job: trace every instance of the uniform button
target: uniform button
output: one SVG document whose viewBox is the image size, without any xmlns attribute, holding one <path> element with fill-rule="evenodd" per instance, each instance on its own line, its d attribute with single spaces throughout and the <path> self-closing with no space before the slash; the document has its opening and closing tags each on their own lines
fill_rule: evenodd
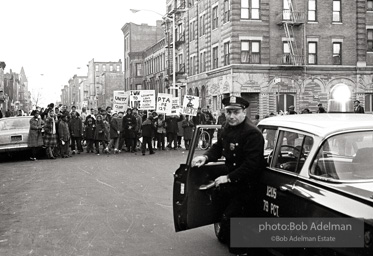
<svg viewBox="0 0 373 256">
<path fill-rule="evenodd" d="M 237 154 L 233 154 L 234 158 L 236 155 Z"/>
<path fill-rule="evenodd" d="M 225 151 L 224 147 L 223 150 L 224 151 Z"/>
<path fill-rule="evenodd" d="M 236 163 L 233 163 L 233 166 L 236 166 Z"/>
</svg>

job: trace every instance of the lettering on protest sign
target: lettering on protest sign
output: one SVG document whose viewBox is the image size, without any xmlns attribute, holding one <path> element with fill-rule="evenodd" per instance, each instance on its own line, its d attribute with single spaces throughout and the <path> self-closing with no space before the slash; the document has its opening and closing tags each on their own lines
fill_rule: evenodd
<svg viewBox="0 0 373 256">
<path fill-rule="evenodd" d="M 114 112 L 118 112 L 120 111 L 124 112 L 127 110 L 128 106 L 128 102 L 129 96 L 128 92 L 120 91 L 114 91 L 113 94 L 113 110 Z"/>
<path fill-rule="evenodd" d="M 158 93 L 157 100 L 157 105 L 156 112 L 159 113 L 163 113 L 167 114 L 171 113 L 172 103 L 172 95 L 170 94 Z"/>
<path fill-rule="evenodd" d="M 179 115 L 180 113 L 180 109 L 179 98 L 177 97 L 173 97 L 172 100 L 171 116 L 172 115 Z"/>
<path fill-rule="evenodd" d="M 130 93 L 130 104 L 132 108 L 136 107 L 140 110 L 154 110 L 155 108 L 155 90 L 132 90 Z"/>
<path fill-rule="evenodd" d="M 199 97 L 190 95 L 185 95 L 184 97 L 183 106 L 181 110 L 181 113 L 185 115 L 187 115 L 196 116 L 199 105 Z"/>
</svg>

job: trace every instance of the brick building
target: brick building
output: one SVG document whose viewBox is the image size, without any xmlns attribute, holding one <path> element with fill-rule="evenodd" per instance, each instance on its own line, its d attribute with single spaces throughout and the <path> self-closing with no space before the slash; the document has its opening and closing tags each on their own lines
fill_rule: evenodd
<svg viewBox="0 0 373 256">
<path fill-rule="evenodd" d="M 165 69 L 165 55 L 163 46 L 165 46 L 164 35 L 164 30 L 162 26 L 162 21 L 157 21 L 156 26 L 152 26 L 145 24 L 138 25 L 131 22 L 125 24 L 121 29 L 124 36 L 124 87 L 126 91 L 130 90 L 150 88 L 152 87 L 155 89 L 157 83 L 159 87 L 163 82 L 163 74 L 161 74 Z"/>
<path fill-rule="evenodd" d="M 373 86 L 372 82 L 373 54 L 373 1 L 361 0 L 354 1 L 288 0 L 222 0 L 178 1 L 166 0 L 168 14 L 178 13 L 176 27 L 182 29 L 181 35 L 185 32 L 185 40 L 177 45 L 177 55 L 182 54 L 187 74 L 186 93 L 200 96 L 202 108 L 210 105 L 213 110 L 221 109 L 221 99 L 230 95 L 239 95 L 252 102 L 248 114 L 252 119 L 257 113 L 262 117 L 270 112 L 285 111 L 293 104 L 298 112 L 307 107 L 314 113 L 320 101 L 325 107 L 333 97 L 337 87 L 345 87 L 350 94 L 347 105 L 352 106 L 353 99 L 359 99 L 368 112 L 372 112 L 372 104 Z M 185 10 L 185 6 L 188 11 L 177 13 L 178 9 Z M 170 68 L 172 63 L 168 62 Z"/>
</svg>

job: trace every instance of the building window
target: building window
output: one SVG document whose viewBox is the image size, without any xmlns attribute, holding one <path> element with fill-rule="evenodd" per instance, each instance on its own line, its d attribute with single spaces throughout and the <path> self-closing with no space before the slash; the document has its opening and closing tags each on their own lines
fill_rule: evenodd
<svg viewBox="0 0 373 256">
<path fill-rule="evenodd" d="M 373 112 L 373 94 L 365 94 L 365 112 Z"/>
<path fill-rule="evenodd" d="M 205 33 L 205 15 L 201 15 L 200 18 L 200 36 L 203 36 Z"/>
<path fill-rule="evenodd" d="M 288 109 L 291 105 L 295 106 L 295 94 L 279 94 L 281 95 L 277 96 L 277 111 L 280 112 L 281 110 L 285 112 L 285 111 L 289 110 Z"/>
<path fill-rule="evenodd" d="M 373 29 L 368 29 L 367 32 L 367 51 L 372 52 L 373 52 Z"/>
<path fill-rule="evenodd" d="M 99 70 L 99 68 L 97 64 L 95 67 L 95 71 L 98 72 Z"/>
<path fill-rule="evenodd" d="M 111 64 L 110 66 L 110 70 L 112 73 L 113 69 L 113 66 Z"/>
<path fill-rule="evenodd" d="M 105 73 L 106 70 L 106 65 L 103 65 L 102 68 Z"/>
<path fill-rule="evenodd" d="M 218 67 L 218 46 L 217 46 L 213 48 L 213 55 L 212 53 L 213 57 L 212 59 L 213 63 L 212 62 L 213 69 L 219 68 Z"/>
<path fill-rule="evenodd" d="M 367 0 L 367 10 L 369 11 L 373 11 L 373 0 Z"/>
<path fill-rule="evenodd" d="M 317 11 L 316 4 L 316 0 L 309 0 L 308 3 L 308 21 L 316 21 L 317 17 L 317 14 L 316 9 Z"/>
<path fill-rule="evenodd" d="M 141 63 L 136 63 L 136 76 L 142 76 L 142 67 Z"/>
<path fill-rule="evenodd" d="M 342 22 L 341 15 L 341 0 L 333 0 L 333 16 L 332 21 L 335 22 Z"/>
<path fill-rule="evenodd" d="M 333 45 L 333 65 L 341 65 L 342 63 L 342 55 L 341 57 L 342 51 L 342 43 L 340 42 L 334 42 Z"/>
<path fill-rule="evenodd" d="M 283 0 L 283 20 L 290 20 L 291 14 L 290 6 L 289 4 L 289 0 Z"/>
<path fill-rule="evenodd" d="M 241 41 L 241 63 L 260 63 L 260 41 Z"/>
<path fill-rule="evenodd" d="M 241 19 L 245 19 L 258 20 L 260 19 L 260 0 L 241 0 Z"/>
<path fill-rule="evenodd" d="M 292 63 L 291 58 L 290 43 L 286 41 L 284 42 L 283 43 L 283 53 L 282 64 L 290 64 Z"/>
<path fill-rule="evenodd" d="M 197 60 L 196 56 L 193 56 L 193 74 L 197 74 L 198 72 L 198 66 L 196 60 L 197 62 Z"/>
<path fill-rule="evenodd" d="M 230 20 L 230 4 L 229 2 L 231 1 L 227 0 L 224 0 L 224 23 L 229 22 Z"/>
<path fill-rule="evenodd" d="M 189 70 L 189 75 L 192 75 L 193 69 L 193 65 L 192 67 L 193 63 L 193 59 L 194 58 L 190 57 Z"/>
<path fill-rule="evenodd" d="M 203 62 L 203 53 L 200 53 L 200 57 L 199 61 L 200 65 L 200 72 L 204 72 L 203 67 L 204 63 Z"/>
<path fill-rule="evenodd" d="M 181 41 L 185 41 L 181 39 L 185 39 L 183 37 L 184 32 L 183 34 L 183 28 L 182 24 L 179 24 L 178 27 L 178 40 Z"/>
<path fill-rule="evenodd" d="M 308 42 L 308 64 L 313 65 L 317 64 L 317 42 Z"/>
<path fill-rule="evenodd" d="M 117 72 L 120 72 L 120 66 L 118 64 L 116 67 Z"/>
<path fill-rule="evenodd" d="M 217 6 L 213 8 L 212 13 L 213 11 L 212 15 L 213 19 L 212 17 L 212 30 L 216 29 L 218 26 L 218 6 Z"/>
<path fill-rule="evenodd" d="M 224 43 L 224 64 L 225 66 L 230 64 L 230 43 L 228 42 L 226 43 Z"/>
</svg>

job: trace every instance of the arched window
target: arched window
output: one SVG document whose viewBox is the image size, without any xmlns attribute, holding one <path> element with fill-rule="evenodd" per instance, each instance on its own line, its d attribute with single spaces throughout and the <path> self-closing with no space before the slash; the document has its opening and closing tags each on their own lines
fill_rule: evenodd
<svg viewBox="0 0 373 256">
<path fill-rule="evenodd" d="M 188 93 L 188 95 L 193 95 L 193 91 L 192 88 L 189 88 Z"/>
<path fill-rule="evenodd" d="M 199 96 L 199 90 L 196 86 L 194 96 Z"/>
</svg>

